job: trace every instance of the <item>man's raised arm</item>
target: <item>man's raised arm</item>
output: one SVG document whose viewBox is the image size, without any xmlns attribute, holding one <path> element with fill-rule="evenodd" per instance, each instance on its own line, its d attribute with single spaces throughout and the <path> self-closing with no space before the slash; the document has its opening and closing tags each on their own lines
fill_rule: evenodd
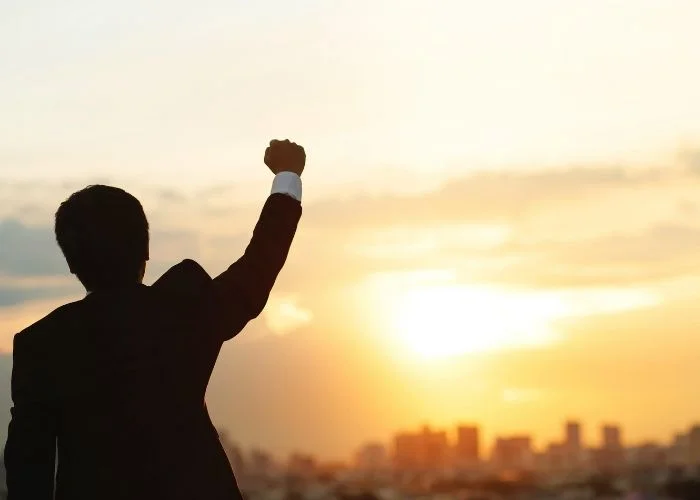
<svg viewBox="0 0 700 500">
<path fill-rule="evenodd" d="M 250 242 L 245 251 L 244 255 L 220 275 L 213 280 L 213 295 L 211 304 L 217 329 L 224 340 L 232 338 L 252 319 L 259 315 L 266 304 L 275 281 L 285 262 L 302 213 L 301 200 L 302 189 L 300 177 L 304 169 L 306 157 L 303 147 L 287 140 L 281 141 L 272 140 L 265 153 L 265 163 L 275 175 L 271 194 L 263 208 Z"/>
</svg>

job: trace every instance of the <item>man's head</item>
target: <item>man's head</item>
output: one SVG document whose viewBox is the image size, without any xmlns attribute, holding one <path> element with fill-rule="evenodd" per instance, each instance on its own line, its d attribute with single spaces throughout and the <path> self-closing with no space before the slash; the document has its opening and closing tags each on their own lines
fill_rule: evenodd
<svg viewBox="0 0 700 500">
<path fill-rule="evenodd" d="M 124 285 L 142 281 L 145 270 L 145 264 L 149 257 L 149 232 L 148 223 L 143 209 L 139 201 L 133 196 L 121 189 L 103 185 L 92 185 L 74 193 L 58 207 L 55 218 L 55 232 L 57 241 L 68 263 L 71 272 L 77 276 L 88 291 Z"/>
</svg>

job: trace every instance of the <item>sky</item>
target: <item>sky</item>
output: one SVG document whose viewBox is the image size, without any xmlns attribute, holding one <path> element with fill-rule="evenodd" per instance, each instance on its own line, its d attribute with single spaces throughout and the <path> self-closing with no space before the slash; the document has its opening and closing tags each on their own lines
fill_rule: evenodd
<svg viewBox="0 0 700 500">
<path fill-rule="evenodd" d="M 196 258 L 214 275 L 242 253 L 272 180 L 261 159 L 270 138 L 288 138 L 305 145 L 304 214 L 295 243 L 265 312 L 223 349 L 207 397 L 213 419 L 244 447 L 260 446 L 281 455 L 297 450 L 333 459 L 346 459 L 366 440 L 390 441 L 393 432 L 429 425 L 451 428 L 459 422 L 481 424 L 487 443 L 493 436 L 532 431 L 539 445 L 561 437 L 564 418 L 579 418 L 586 424 L 584 438 L 596 445 L 602 423 L 621 423 L 626 441 L 667 440 L 700 417 L 693 381 L 698 379 L 700 251 L 700 69 L 699 3 L 680 0 L 501 1 L 431 0 L 167 1 L 37 0 L 0 2 L 0 289 L 0 375 L 7 386 L 13 334 L 83 292 L 69 274 L 52 236 L 52 213 L 71 192 L 95 181 L 119 185 L 141 198 L 153 228 L 147 283 L 182 258 Z"/>
</svg>

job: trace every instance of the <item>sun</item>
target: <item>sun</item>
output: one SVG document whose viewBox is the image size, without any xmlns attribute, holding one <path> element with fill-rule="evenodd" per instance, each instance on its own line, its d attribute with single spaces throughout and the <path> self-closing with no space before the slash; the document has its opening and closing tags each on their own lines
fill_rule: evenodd
<svg viewBox="0 0 700 500">
<path fill-rule="evenodd" d="M 550 299 L 545 300 L 522 293 L 515 294 L 492 288 L 451 285 L 422 285 L 406 290 L 397 297 L 391 314 L 391 333 L 403 347 L 422 357 L 430 359 L 530 345 L 539 345 L 551 342 L 555 337 L 550 323 L 563 312 L 560 304 Z"/>
<path fill-rule="evenodd" d="M 429 360 L 441 359 L 465 354 L 550 345 L 561 340 L 558 321 L 574 321 L 587 316 L 632 310 L 658 304 L 660 299 L 654 292 L 644 289 L 569 289 L 547 290 L 459 283 L 455 271 L 448 269 L 420 269 L 409 271 L 375 273 L 356 290 L 364 317 L 373 318 L 374 327 L 369 327 L 378 333 L 392 353 L 402 358 Z"/>
</svg>

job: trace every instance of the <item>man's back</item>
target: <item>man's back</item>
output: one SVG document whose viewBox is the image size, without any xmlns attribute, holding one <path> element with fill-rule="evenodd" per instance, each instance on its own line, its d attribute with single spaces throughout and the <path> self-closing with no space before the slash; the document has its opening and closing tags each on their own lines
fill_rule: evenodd
<svg viewBox="0 0 700 500">
<path fill-rule="evenodd" d="M 222 343 L 237 334 L 250 320 L 261 313 L 276 278 L 285 261 L 302 210 L 299 201 L 282 194 L 272 194 L 265 205 L 251 241 L 243 257 L 214 280 L 194 261 L 186 260 L 172 268 L 152 286 L 136 284 L 95 291 L 82 300 L 62 307 L 14 337 L 13 416 L 5 452 L 10 498 L 48 498 L 53 484 L 54 456 L 49 448 L 58 444 L 57 499 L 111 499 L 136 498 L 231 499 L 240 496 L 231 468 L 207 412 L 203 396 Z M 13 489 L 24 494 L 12 496 Z"/>
<path fill-rule="evenodd" d="M 207 327 L 197 304 L 169 291 L 138 285 L 130 288 L 93 293 L 82 301 L 68 305 L 26 333 L 29 342 L 36 342 L 39 349 L 46 349 L 47 366 L 53 365 L 52 391 L 56 394 L 56 423 L 59 460 L 57 482 L 57 497 L 76 498 L 76 493 L 85 498 L 105 498 L 104 489 L 108 484 L 125 486 L 127 491 L 107 493 L 117 498 L 128 498 L 135 490 L 195 498 L 205 488 L 211 498 L 231 498 L 236 489 L 228 463 L 206 410 L 203 395 L 222 342 L 208 336 Z M 191 495 L 182 495 L 189 487 L 194 488 Z"/>
</svg>

